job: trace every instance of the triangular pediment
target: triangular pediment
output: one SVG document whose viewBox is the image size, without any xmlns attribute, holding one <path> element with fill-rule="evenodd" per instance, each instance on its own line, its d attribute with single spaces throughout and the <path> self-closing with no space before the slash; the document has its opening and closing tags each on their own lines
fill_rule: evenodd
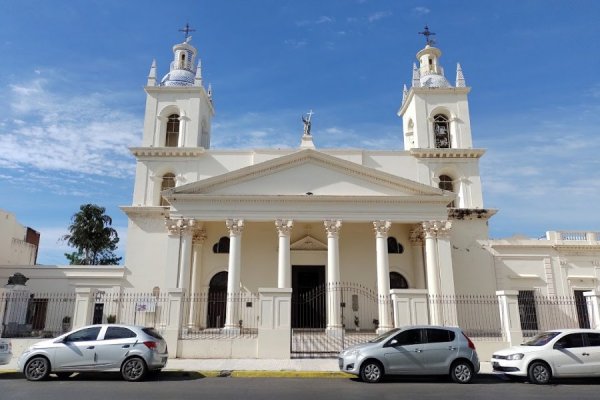
<svg viewBox="0 0 600 400">
<path fill-rule="evenodd" d="M 294 251 L 300 250 L 319 251 L 327 251 L 327 245 L 320 241 L 309 235 L 306 236 L 296 241 L 290 245 L 290 249 Z"/>
<path fill-rule="evenodd" d="M 301 195 L 332 196 L 443 196 L 445 192 L 436 188 L 367 167 L 311 149 L 305 149 L 290 154 L 210 178 L 171 189 L 165 193 L 165 197 L 180 195 L 243 196 L 297 196 Z"/>
</svg>

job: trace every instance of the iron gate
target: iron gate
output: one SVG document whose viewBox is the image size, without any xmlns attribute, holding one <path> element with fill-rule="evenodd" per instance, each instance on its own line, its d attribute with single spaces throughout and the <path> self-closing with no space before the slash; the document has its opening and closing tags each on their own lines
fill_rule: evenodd
<svg viewBox="0 0 600 400">
<path fill-rule="evenodd" d="M 336 357 L 341 350 L 352 345 L 367 341 L 377 336 L 376 331 L 379 324 L 379 305 L 387 301 L 392 319 L 392 306 L 390 298 L 378 296 L 374 291 L 359 284 L 344 284 L 336 283 L 321 285 L 309 291 L 292 293 L 292 320 L 291 353 L 292 358 L 325 358 Z M 333 329 L 327 330 L 327 312 L 333 307 L 337 307 L 341 329 Z"/>
</svg>

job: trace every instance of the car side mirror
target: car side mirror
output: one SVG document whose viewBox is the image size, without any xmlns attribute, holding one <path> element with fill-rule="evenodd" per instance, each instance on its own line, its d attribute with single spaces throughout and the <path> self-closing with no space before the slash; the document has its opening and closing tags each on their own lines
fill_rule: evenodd
<svg viewBox="0 0 600 400">
<path fill-rule="evenodd" d="M 386 343 L 385 347 L 393 347 L 397 345 L 398 344 L 398 340 L 394 339 L 390 340 L 390 341 Z"/>
<path fill-rule="evenodd" d="M 554 343 L 556 344 L 552 347 L 555 349 L 559 349 L 558 350 L 562 349 L 566 348 L 565 347 L 563 343 Z"/>
</svg>

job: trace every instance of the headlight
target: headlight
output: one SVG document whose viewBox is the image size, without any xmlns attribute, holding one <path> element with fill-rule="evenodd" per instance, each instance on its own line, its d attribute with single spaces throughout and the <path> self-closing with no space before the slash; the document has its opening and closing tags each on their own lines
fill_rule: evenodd
<svg viewBox="0 0 600 400">
<path fill-rule="evenodd" d="M 343 356 L 347 356 L 346 357 L 350 356 L 354 356 L 358 355 L 359 351 L 355 349 L 353 350 L 349 350 L 343 353 Z"/>
<path fill-rule="evenodd" d="M 524 356 L 524 354 L 522 353 L 516 353 L 508 356 L 507 357 L 508 360 L 521 360 Z"/>
</svg>

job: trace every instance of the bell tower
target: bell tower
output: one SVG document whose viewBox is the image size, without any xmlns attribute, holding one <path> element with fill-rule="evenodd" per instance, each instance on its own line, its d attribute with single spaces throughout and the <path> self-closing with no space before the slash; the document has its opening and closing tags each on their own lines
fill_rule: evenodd
<svg viewBox="0 0 600 400">
<path fill-rule="evenodd" d="M 186 23 L 185 29 L 179 30 L 185 32 L 185 41 L 173 46 L 173 60 L 170 65 L 170 70 L 158 84 L 156 61 L 152 62 L 145 90 L 147 94 L 142 147 L 200 147 L 210 149 L 211 120 L 214 115 L 214 111 L 211 88 L 205 89 L 203 85 L 201 59 L 196 64 L 197 49 L 191 45 L 192 37 L 188 34 L 192 31 Z"/>
<path fill-rule="evenodd" d="M 402 104 L 398 112 L 403 121 L 404 141 L 404 150 L 418 149 L 467 149 L 472 148 L 472 140 L 467 96 L 471 89 L 466 86 L 461 66 L 457 63 L 457 77 L 454 87 L 445 77 L 444 70 L 439 61 L 442 54 L 441 50 L 433 46 L 435 42 L 429 37 L 434 35 L 426 25 L 424 32 L 419 32 L 426 37 L 426 46 L 415 55 L 419 65 L 413 63 L 412 80 L 412 87 L 408 89 L 404 87 Z"/>
</svg>

